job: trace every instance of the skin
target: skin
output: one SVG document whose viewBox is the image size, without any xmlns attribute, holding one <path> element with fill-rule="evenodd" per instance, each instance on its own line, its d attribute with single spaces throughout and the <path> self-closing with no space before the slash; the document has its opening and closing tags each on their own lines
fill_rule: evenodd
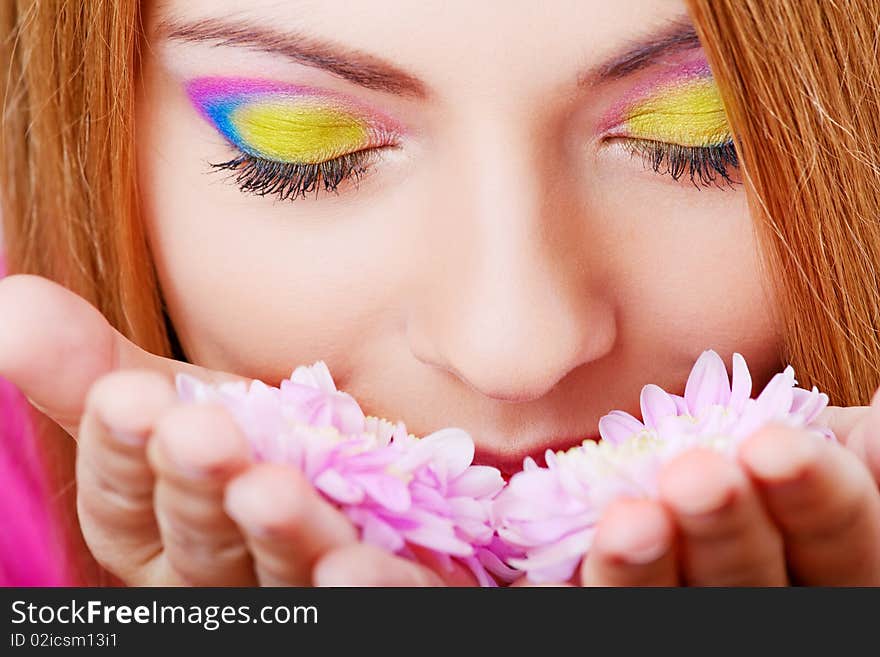
<svg viewBox="0 0 880 657">
<path fill-rule="evenodd" d="M 0 325 L 0 371 L 79 440 L 79 512 L 85 538 L 99 562 L 130 584 L 213 584 L 428 585 L 472 583 L 465 573 L 405 561 L 358 543 L 354 527 L 289 468 L 251 462 L 244 439 L 224 410 L 176 402 L 170 375 L 182 369 L 213 381 L 245 376 L 277 384 L 298 364 L 326 361 L 340 388 L 355 395 L 368 413 L 404 420 L 419 435 L 452 424 L 472 433 L 480 461 L 513 472 L 527 455 L 570 445 L 595 433 L 599 418 L 615 407 L 637 414 L 638 391 L 648 381 L 680 393 L 695 358 L 706 348 L 747 357 L 758 390 L 782 366 L 773 307 L 742 188 L 700 188 L 653 171 L 602 134 L 606 114 L 653 72 L 576 90 L 578 71 L 598 65 L 640 35 L 684 14 L 684 4 L 667 0 L 571 1 L 539 6 L 527 2 L 508 12 L 463 2 L 403 4 L 388 0 L 344 4 L 251 2 L 147 2 L 146 24 L 153 41 L 144 58 L 137 121 L 143 213 L 168 309 L 191 366 L 146 354 L 116 333 L 90 305 L 49 281 L 18 275 L 0 282 L 0 314 L 14 319 Z M 789 429 L 769 426 L 746 441 L 735 464 L 703 450 L 685 454 L 664 469 L 658 501 L 624 500 L 608 510 L 575 584 L 605 585 L 858 584 L 880 584 L 880 399 L 868 407 L 829 410 L 824 416 L 845 445 L 817 444 Z M 403 124 L 405 132 L 356 187 L 287 203 L 248 195 L 207 170 L 236 154 L 191 104 L 183 88 L 187 79 L 212 75 L 263 77 L 348 95 Z M 404 98 L 361 88 L 328 73 L 269 53 L 161 39 L 155 26 L 165 16 L 191 21 L 232 15 L 279 29 L 297 29 L 381 57 L 425 80 L 434 94 L 427 100 Z"/>
</svg>

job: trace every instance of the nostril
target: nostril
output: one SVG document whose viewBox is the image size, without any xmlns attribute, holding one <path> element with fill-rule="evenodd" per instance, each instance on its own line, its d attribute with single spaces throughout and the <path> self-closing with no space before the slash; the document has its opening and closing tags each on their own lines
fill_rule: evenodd
<svg viewBox="0 0 880 657">
<path fill-rule="evenodd" d="M 607 321 L 600 325 L 601 315 L 592 315 L 596 321 L 586 323 L 592 330 L 566 330 L 561 323 L 554 326 L 555 332 L 545 331 L 539 338 L 533 327 L 527 331 L 497 330 L 492 333 L 483 329 L 466 332 L 459 323 L 455 330 L 444 334 L 435 327 L 433 333 L 417 330 L 409 330 L 409 345 L 411 353 L 419 362 L 450 377 L 451 383 L 465 386 L 485 398 L 507 403 L 527 403 L 546 397 L 574 371 L 605 356 L 613 347 L 616 334 L 613 318 L 609 312 L 603 316 Z"/>
<path fill-rule="evenodd" d="M 524 369 L 503 369 L 487 367 L 464 372 L 451 365 L 434 366 L 450 374 L 470 389 L 487 398 L 506 403 L 526 403 L 545 397 L 566 377 L 571 370 L 566 371 L 560 375 L 547 375 L 548 369 L 541 373 L 531 374 Z"/>
</svg>

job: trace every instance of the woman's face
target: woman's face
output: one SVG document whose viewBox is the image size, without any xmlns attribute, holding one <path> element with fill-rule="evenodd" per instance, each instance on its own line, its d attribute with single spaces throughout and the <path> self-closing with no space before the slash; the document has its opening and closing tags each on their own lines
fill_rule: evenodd
<svg viewBox="0 0 880 657">
<path fill-rule="evenodd" d="M 525 455 L 568 446 L 596 433 L 599 418 L 616 407 L 637 414 L 640 387 L 651 381 L 679 394 L 694 359 L 706 348 L 745 355 L 760 386 L 778 366 L 779 339 L 746 203 L 714 84 L 688 24 L 683 2 L 668 0 L 558 0 L 535 2 L 355 0 L 343 3 L 296 1 L 173 0 L 146 4 L 149 45 L 144 50 L 138 112 L 139 173 L 146 221 L 167 309 L 190 361 L 278 384 L 296 365 L 325 360 L 340 387 L 356 396 L 367 413 L 404 421 L 418 435 L 447 426 L 463 427 L 476 439 L 479 461 L 514 471 Z"/>
</svg>

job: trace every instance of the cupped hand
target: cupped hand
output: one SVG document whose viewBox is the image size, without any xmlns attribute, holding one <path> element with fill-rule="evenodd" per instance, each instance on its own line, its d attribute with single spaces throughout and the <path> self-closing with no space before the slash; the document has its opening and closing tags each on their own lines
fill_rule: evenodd
<svg viewBox="0 0 880 657">
<path fill-rule="evenodd" d="M 173 376 L 182 371 L 207 382 L 217 383 L 244 379 L 149 354 L 115 331 L 94 307 L 65 288 L 40 277 L 19 275 L 0 280 L 0 375 L 19 387 L 32 403 L 78 441 L 76 472 L 78 513 L 84 539 L 98 562 L 128 585 L 407 585 L 468 584 L 474 581 L 462 570 L 431 569 L 358 543 L 356 530 L 344 515 L 323 499 L 295 469 L 280 465 L 253 462 L 248 445 L 228 412 L 219 406 L 181 402 L 174 391 Z"/>
<path fill-rule="evenodd" d="M 776 425 L 759 430 L 741 445 L 736 463 L 708 450 L 692 450 L 666 465 L 659 480 L 659 500 L 623 500 L 612 505 L 601 518 L 591 550 L 581 567 L 580 578 L 584 585 L 613 586 L 658 586 L 697 585 L 722 586 L 835 585 L 880 586 L 880 389 L 869 407 L 828 408 L 821 419 L 838 435 L 839 444 L 802 431 Z"/>
</svg>

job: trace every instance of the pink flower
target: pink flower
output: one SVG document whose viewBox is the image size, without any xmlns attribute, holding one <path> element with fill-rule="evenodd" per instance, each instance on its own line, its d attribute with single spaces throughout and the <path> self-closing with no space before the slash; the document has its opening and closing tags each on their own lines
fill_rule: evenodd
<svg viewBox="0 0 880 657">
<path fill-rule="evenodd" d="M 505 484 L 498 469 L 472 465 L 475 445 L 467 433 L 458 429 L 443 429 L 420 439 L 408 434 L 402 421 L 394 425 L 380 418 L 366 417 L 353 397 L 337 389 L 324 362 L 308 367 L 299 367 L 278 389 L 258 381 L 208 386 L 189 376 L 178 374 L 177 387 L 180 397 L 185 401 L 219 403 L 230 411 L 251 444 L 255 459 L 289 464 L 299 469 L 326 498 L 336 504 L 360 530 L 362 539 L 391 552 L 415 559 L 414 545 L 426 549 L 448 565 L 455 558 L 469 567 L 482 585 L 496 585 L 489 572 L 505 580 L 516 574 L 503 563 L 506 547 L 500 544 L 490 523 L 492 499 Z"/>
<path fill-rule="evenodd" d="M 710 447 L 732 456 L 742 440 L 770 421 L 808 429 L 833 440 L 830 430 L 814 421 L 828 403 L 828 397 L 814 388 L 810 391 L 797 388 L 792 367 L 774 376 L 757 398 L 751 399 L 752 380 L 742 355 L 734 354 L 732 382 L 720 355 L 710 350 L 701 355 L 690 373 L 683 396 L 669 394 L 654 384 L 643 387 L 640 400 L 643 421 L 621 411 L 612 411 L 599 422 L 600 442 L 585 441 L 582 445 L 565 452 L 546 454 L 547 467 L 541 468 L 528 458 L 523 471 L 514 475 L 505 490 L 494 499 L 493 520 L 501 539 L 523 555 L 506 559 L 509 566 L 524 570 L 532 582 L 564 581 L 571 577 L 584 555 L 588 552 L 599 517 L 608 504 L 619 497 L 655 497 L 659 470 L 663 464 L 691 447 Z"/>
<path fill-rule="evenodd" d="M 654 497 L 661 465 L 688 449 L 697 446 L 713 448 L 732 456 L 743 439 L 771 421 L 806 428 L 833 440 L 833 433 L 815 420 L 828 403 L 827 395 L 798 388 L 791 366 L 774 376 L 757 398 L 751 398 L 752 381 L 743 357 L 734 353 L 732 380 L 717 352 L 705 351 L 690 372 L 683 396 L 669 394 L 654 384 L 643 387 L 640 399 L 642 421 L 623 411 L 613 411 L 599 421 L 600 442 L 588 441 L 566 452 L 547 452 L 545 468 L 526 458 L 523 471 L 514 475 L 506 487 L 498 469 L 473 465 L 474 443 L 465 431 L 448 427 L 420 439 L 408 433 L 404 424 L 365 415 L 353 397 L 337 389 L 325 364 L 297 368 L 277 389 L 258 381 L 210 386 L 182 374 L 177 377 L 178 392 L 183 400 L 219 403 L 229 409 L 250 442 L 256 459 L 284 463 L 297 468 L 360 529 L 362 540 L 414 560 L 425 550 L 440 564 L 458 561 L 470 569 L 483 586 L 512 581 L 524 571 L 533 582 L 568 580 L 590 547 L 597 521 L 608 504 L 621 497 Z"/>
</svg>

